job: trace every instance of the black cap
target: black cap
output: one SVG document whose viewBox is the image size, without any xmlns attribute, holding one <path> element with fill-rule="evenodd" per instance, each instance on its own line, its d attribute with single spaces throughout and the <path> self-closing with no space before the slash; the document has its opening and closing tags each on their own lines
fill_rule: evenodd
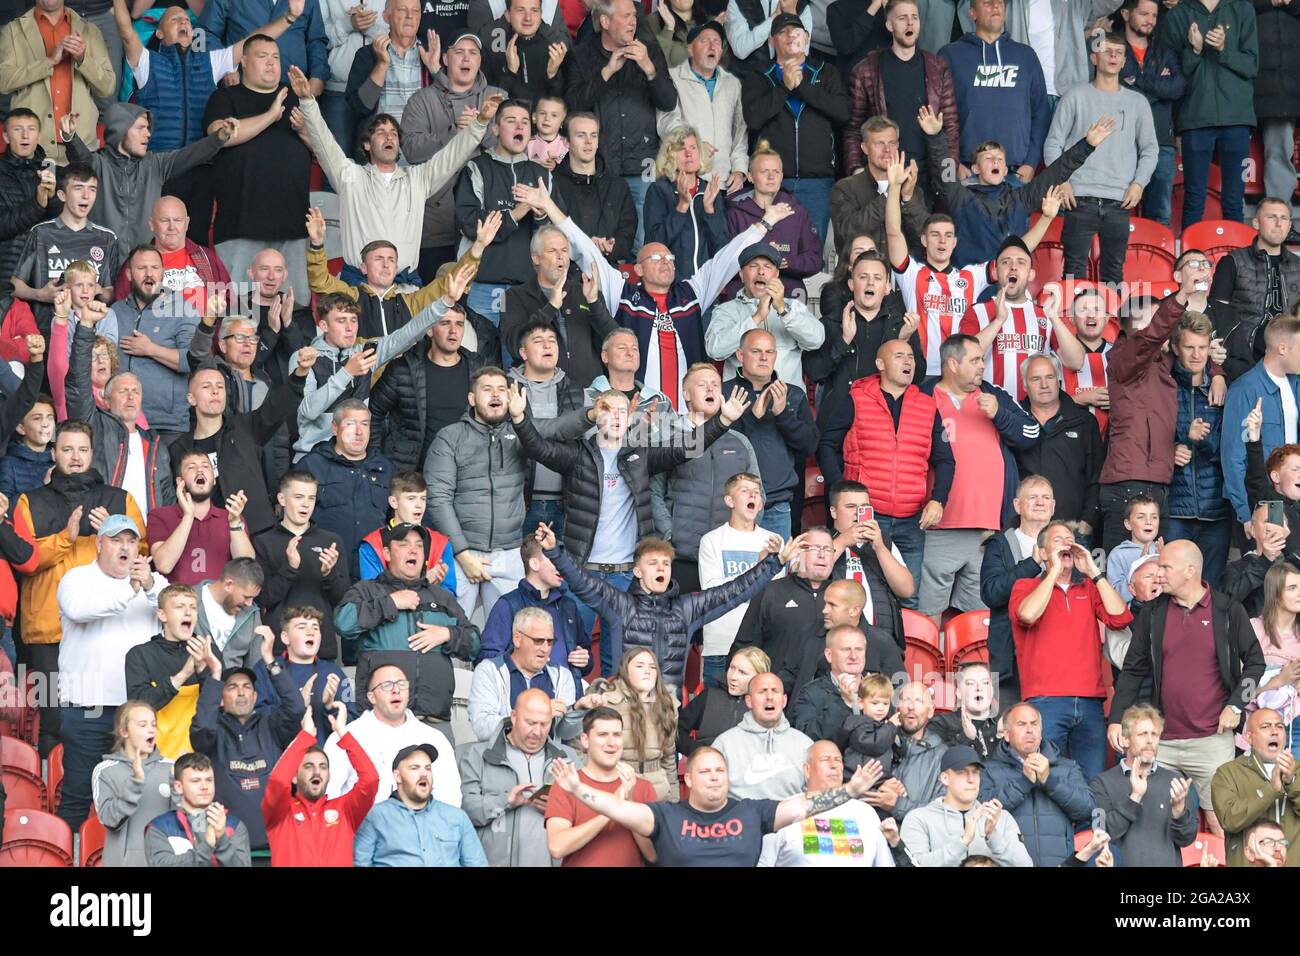
<svg viewBox="0 0 1300 956">
<path fill-rule="evenodd" d="M 250 682 L 255 685 L 256 683 L 256 675 L 254 671 L 245 667 L 237 667 L 228 669 L 223 671 L 222 682 L 223 686 L 233 678 L 239 675 L 247 676 Z"/>
<path fill-rule="evenodd" d="M 396 540 L 403 540 L 413 532 L 419 534 L 424 541 L 424 530 L 418 525 L 411 523 L 398 523 L 390 527 L 383 528 L 381 532 L 381 540 L 384 545 L 389 545 Z"/>
<path fill-rule="evenodd" d="M 738 258 L 738 264 L 742 267 L 755 258 L 766 258 L 775 266 L 779 266 L 782 256 L 771 244 L 764 242 L 755 242 L 743 249 Z"/>
<path fill-rule="evenodd" d="M 429 757 L 431 762 L 435 762 L 438 758 L 438 750 L 431 744 L 415 744 L 406 747 L 399 751 L 395 757 L 392 766 L 393 771 L 397 769 L 401 762 L 418 752 L 422 752 Z"/>
<path fill-rule="evenodd" d="M 1018 235 L 1013 234 L 1007 236 L 1000 245 L 994 258 L 994 262 L 1005 251 L 1012 248 L 1020 249 L 1032 257 L 1032 252 L 1022 238 Z"/>
<path fill-rule="evenodd" d="M 712 30 L 718 34 L 720 38 L 725 39 L 725 34 L 724 29 L 718 21 L 710 19 L 699 23 L 692 27 L 688 33 L 687 38 L 688 44 L 694 42 L 705 30 Z"/>
<path fill-rule="evenodd" d="M 946 750 L 941 759 L 940 772 L 951 770 L 963 769 L 972 765 L 984 768 L 984 762 L 972 747 L 964 745 L 957 745 Z"/>
<path fill-rule="evenodd" d="M 787 13 L 782 13 L 773 20 L 770 31 L 770 36 L 776 36 L 785 28 L 793 25 L 808 32 L 799 16 Z"/>
</svg>

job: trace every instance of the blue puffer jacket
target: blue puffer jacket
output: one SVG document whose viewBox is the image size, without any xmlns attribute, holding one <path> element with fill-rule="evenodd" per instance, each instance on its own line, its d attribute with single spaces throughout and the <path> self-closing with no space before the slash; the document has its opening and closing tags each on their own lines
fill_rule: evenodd
<svg viewBox="0 0 1300 956">
<path fill-rule="evenodd" d="M 160 45 L 157 50 L 150 50 L 148 80 L 136 93 L 136 103 L 150 111 L 153 122 L 149 151 L 158 152 L 176 150 L 200 140 L 206 135 L 202 121 L 207 101 L 217 86 L 212 76 L 211 51 L 198 51 L 191 48 L 182 59 L 177 45 Z"/>
<path fill-rule="evenodd" d="M 350 461 L 338 453 L 331 442 L 322 442 L 299 461 L 299 467 L 315 476 L 318 482 L 318 491 L 315 520 L 320 527 L 339 535 L 345 547 L 352 581 L 360 579 L 358 549 L 366 534 L 383 524 L 387 517 L 389 483 L 396 469 L 386 456 L 371 454 L 362 461 Z"/>
<path fill-rule="evenodd" d="M 35 452 L 20 440 L 16 439 L 9 446 L 3 458 L 0 458 L 0 494 L 4 494 L 10 501 L 16 503 L 18 498 L 22 493 L 41 487 L 45 482 L 45 475 L 53 465 L 52 452 L 48 449 L 42 452 Z"/>
<path fill-rule="evenodd" d="M 1229 506 L 1225 499 L 1223 478 L 1220 463 L 1220 442 L 1223 410 L 1208 403 L 1208 376 L 1202 386 L 1192 386 L 1190 372 L 1176 362 L 1172 371 L 1177 384 L 1177 421 L 1175 439 L 1177 443 L 1184 444 L 1192 449 L 1192 459 L 1188 464 L 1174 469 L 1168 497 L 1168 513 L 1170 517 L 1220 520 L 1230 516 Z M 1191 441 L 1188 432 L 1192 422 L 1199 417 L 1211 426 L 1209 434 L 1198 442 Z"/>
<path fill-rule="evenodd" d="M 1051 768 L 1045 784 L 1031 783 L 1023 771 L 1023 762 L 1005 740 L 1000 740 L 987 761 L 981 777 L 980 802 L 998 798 L 1004 809 L 1012 814 L 1020 828 L 1022 839 L 1035 865 L 1041 867 L 1057 867 L 1074 852 L 1073 836 L 1076 825 L 1090 820 L 1096 804 L 1082 772 L 1073 760 L 1062 757 L 1055 745 L 1044 739 L 1039 750 L 1048 760 Z"/>
</svg>

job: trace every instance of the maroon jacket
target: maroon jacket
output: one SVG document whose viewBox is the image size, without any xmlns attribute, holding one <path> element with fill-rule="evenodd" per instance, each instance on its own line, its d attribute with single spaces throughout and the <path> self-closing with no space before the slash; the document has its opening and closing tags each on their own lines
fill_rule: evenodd
<svg viewBox="0 0 1300 956">
<path fill-rule="evenodd" d="M 876 115 L 887 115 L 886 98 L 880 60 L 883 50 L 875 50 L 854 67 L 849 77 L 850 117 L 843 138 L 843 144 L 846 174 L 853 172 L 864 165 L 865 160 L 861 150 L 861 127 L 866 120 Z M 931 110 L 943 114 L 943 125 L 951 156 L 960 156 L 958 116 L 951 71 L 947 61 L 938 54 L 917 50 L 923 59 L 927 103 Z M 919 164 L 924 162 L 923 157 L 916 157 Z"/>
</svg>

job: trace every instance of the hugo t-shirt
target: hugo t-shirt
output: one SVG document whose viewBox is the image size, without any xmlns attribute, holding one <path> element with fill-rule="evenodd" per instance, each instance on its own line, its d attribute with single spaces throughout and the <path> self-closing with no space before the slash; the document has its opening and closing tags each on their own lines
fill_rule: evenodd
<svg viewBox="0 0 1300 956">
<path fill-rule="evenodd" d="M 764 835 L 774 831 L 775 816 L 779 800 L 730 798 L 720 810 L 712 812 L 699 811 L 685 801 L 678 803 L 657 802 L 649 805 L 656 821 L 651 836 L 661 867 L 756 867 L 761 853 Z"/>
</svg>

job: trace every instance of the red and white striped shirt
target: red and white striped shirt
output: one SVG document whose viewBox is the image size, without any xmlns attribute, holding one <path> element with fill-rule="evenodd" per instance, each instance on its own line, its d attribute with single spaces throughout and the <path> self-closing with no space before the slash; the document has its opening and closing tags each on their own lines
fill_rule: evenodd
<svg viewBox="0 0 1300 956">
<path fill-rule="evenodd" d="M 942 368 L 939 356 L 940 346 L 945 339 L 956 332 L 963 316 L 991 281 L 992 261 L 941 270 L 909 257 L 900 269 L 896 269 L 900 291 L 907 309 L 921 316 L 919 335 L 926 362 L 926 374 L 933 377 L 941 374 Z"/>
<path fill-rule="evenodd" d="M 1108 387 L 1108 354 L 1114 343 L 1104 340 L 1095 352 L 1082 343 L 1085 354 L 1084 364 L 1078 371 L 1063 368 L 1063 390 L 1072 398 L 1076 399 L 1081 392 L 1095 388 Z M 1108 420 L 1108 411 L 1092 406 L 1089 410 L 1096 416 L 1101 435 L 1105 437 Z"/>
<path fill-rule="evenodd" d="M 1007 303 L 1007 317 L 986 356 L 984 380 L 1014 395 L 1017 401 L 1022 401 L 1026 394 L 1020 371 L 1020 365 L 1033 354 L 1054 352 L 1058 345 L 1052 322 L 1041 308 L 1028 298 L 1024 304 Z M 974 305 L 963 317 L 959 328 L 962 333 L 976 335 L 995 319 L 996 303 L 991 300 Z"/>
</svg>

